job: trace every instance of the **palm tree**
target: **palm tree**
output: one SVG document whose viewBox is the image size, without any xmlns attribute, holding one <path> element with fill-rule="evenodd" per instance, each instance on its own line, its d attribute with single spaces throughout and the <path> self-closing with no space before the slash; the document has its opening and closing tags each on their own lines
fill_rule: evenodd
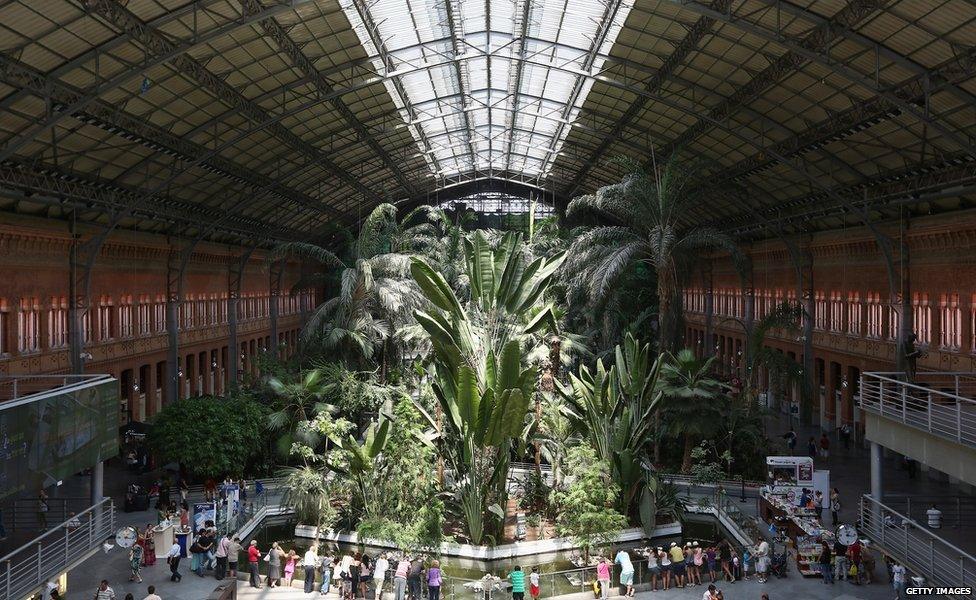
<svg viewBox="0 0 976 600">
<path fill-rule="evenodd" d="M 657 283 L 659 351 L 672 352 L 679 343 L 680 330 L 678 323 L 679 272 L 688 267 L 694 255 L 705 249 L 724 248 L 736 255 L 734 244 L 728 236 L 713 228 L 686 226 L 690 196 L 686 192 L 684 184 L 687 179 L 679 170 L 677 160 L 672 158 L 660 171 L 648 173 L 638 167 L 620 183 L 601 188 L 594 194 L 574 198 L 567 210 L 567 218 L 576 218 L 595 224 L 574 240 L 563 269 L 584 292 L 592 305 L 602 309 L 623 274 L 630 268 L 641 263 L 649 265 L 656 272 Z"/>
<path fill-rule="evenodd" d="M 569 417 L 566 413 L 566 404 L 558 394 L 546 393 L 536 393 L 543 398 L 541 412 L 532 441 L 538 443 L 541 453 L 551 466 L 553 473 L 553 487 L 561 490 L 563 482 L 563 468 L 569 448 L 578 443 L 579 437 Z"/>
<path fill-rule="evenodd" d="M 372 362 L 377 351 L 382 349 L 384 365 L 388 354 L 396 350 L 386 347 L 394 332 L 412 320 L 412 312 L 423 304 L 423 300 L 418 288 L 409 275 L 410 255 L 388 251 L 394 242 L 401 247 L 420 242 L 422 235 L 418 233 L 413 237 L 395 220 L 396 210 L 392 205 L 384 204 L 377 207 L 364 221 L 358 237 L 351 241 L 349 252 L 351 258 L 345 260 L 333 251 L 311 243 L 293 242 L 279 245 L 272 254 L 276 257 L 293 256 L 312 260 L 325 266 L 341 269 L 338 293 L 317 307 L 303 328 L 302 339 L 308 346 L 318 344 L 325 354 L 336 357 L 351 366 L 363 367 Z M 300 287 L 311 287 L 329 280 L 329 273 L 319 273 L 300 282 Z"/>
<path fill-rule="evenodd" d="M 684 440 L 682 471 L 686 473 L 690 470 L 692 449 L 703 439 L 707 439 L 722 430 L 722 407 L 720 401 L 724 386 L 721 382 L 711 377 L 712 365 L 715 358 L 697 359 L 691 349 L 683 349 L 675 355 L 670 356 L 668 361 L 662 366 L 661 373 L 664 383 L 662 390 L 665 399 L 663 413 L 669 429 L 672 433 L 682 436 Z"/>
<path fill-rule="evenodd" d="M 290 452 L 294 441 L 299 440 L 314 447 L 318 441 L 311 438 L 311 432 L 297 427 L 301 423 L 311 420 L 317 414 L 335 411 L 332 406 L 321 401 L 330 384 L 319 369 L 312 369 L 299 376 L 293 382 L 273 377 L 268 380 L 268 386 L 276 398 L 273 412 L 268 415 L 268 426 L 271 431 L 279 434 L 276 444 L 279 454 L 286 457 Z"/>
</svg>

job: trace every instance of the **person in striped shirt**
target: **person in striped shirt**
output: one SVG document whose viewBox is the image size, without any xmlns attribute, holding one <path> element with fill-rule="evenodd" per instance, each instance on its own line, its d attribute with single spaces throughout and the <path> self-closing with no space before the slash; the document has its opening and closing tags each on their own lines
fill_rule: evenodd
<svg viewBox="0 0 976 600">
<path fill-rule="evenodd" d="M 524 600 L 525 586 L 525 576 L 520 566 L 516 565 L 509 574 L 508 577 L 512 585 L 512 596 L 513 600 Z"/>
</svg>

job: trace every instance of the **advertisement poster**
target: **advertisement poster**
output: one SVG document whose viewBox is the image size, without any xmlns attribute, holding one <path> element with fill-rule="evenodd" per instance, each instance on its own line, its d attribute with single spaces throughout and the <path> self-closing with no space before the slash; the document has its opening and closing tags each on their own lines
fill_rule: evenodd
<svg viewBox="0 0 976 600">
<path fill-rule="evenodd" d="M 201 529 L 206 527 L 208 521 L 212 524 L 216 522 L 216 504 L 213 502 L 206 502 L 202 503 L 193 503 L 193 532 L 196 533 Z"/>
</svg>

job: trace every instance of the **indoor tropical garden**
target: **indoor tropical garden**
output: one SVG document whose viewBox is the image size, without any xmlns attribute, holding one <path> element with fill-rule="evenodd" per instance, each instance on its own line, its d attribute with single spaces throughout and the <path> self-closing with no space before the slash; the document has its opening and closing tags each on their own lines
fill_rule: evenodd
<svg viewBox="0 0 976 600">
<path fill-rule="evenodd" d="M 638 170 L 620 182 L 573 200 L 560 215 L 537 219 L 531 209 L 508 230 L 478 228 L 471 214 L 451 208 L 423 206 L 405 213 L 392 204 L 379 205 L 353 232 L 335 231 L 328 244 L 289 243 L 278 246 L 273 256 L 297 258 L 312 267 L 292 291 L 315 290 L 320 302 L 304 323 L 299 354 L 284 361 L 262 356 L 259 374 L 224 398 L 182 402 L 164 409 L 151 431 L 153 445 L 195 478 L 265 478 L 280 483 L 280 504 L 293 512 L 290 523 L 263 532 L 260 545 L 283 539 L 302 549 L 315 540 L 398 555 L 440 556 L 445 548 L 468 546 L 499 548 L 518 542 L 557 541 L 556 550 L 572 549 L 572 565 L 587 565 L 625 532 L 639 545 L 666 531 L 679 532 L 688 510 L 705 502 L 677 489 L 673 479 L 702 483 L 762 479 L 771 443 L 763 430 L 757 373 L 767 368 L 789 386 L 798 367 L 762 344 L 768 331 L 796 329 L 803 311 L 787 302 L 757 322 L 741 323 L 749 339 L 739 377 L 719 367 L 706 349 L 683 340 L 681 296 L 686 274 L 713 252 L 737 252 L 731 240 L 716 230 L 686 227 L 684 216 L 690 202 L 678 167 L 670 164 L 651 174 Z M 208 437 L 213 430 L 223 437 L 219 457 L 209 451 Z M 484 565 L 447 570 L 476 579 Z M 305 532 L 306 541 L 295 541 L 295 525 Z"/>
</svg>

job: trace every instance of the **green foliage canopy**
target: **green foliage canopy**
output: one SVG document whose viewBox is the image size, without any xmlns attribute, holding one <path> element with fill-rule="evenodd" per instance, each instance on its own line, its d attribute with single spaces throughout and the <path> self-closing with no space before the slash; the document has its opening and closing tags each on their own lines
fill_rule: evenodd
<svg viewBox="0 0 976 600">
<path fill-rule="evenodd" d="M 165 407 L 157 416 L 149 435 L 149 444 L 160 453 L 163 460 L 179 462 L 190 474 L 202 477 L 222 477 L 228 474 L 241 475 L 247 462 L 261 453 L 268 410 L 263 406 L 244 395 L 225 398 L 210 396 L 201 396 L 178 401 Z"/>
</svg>

